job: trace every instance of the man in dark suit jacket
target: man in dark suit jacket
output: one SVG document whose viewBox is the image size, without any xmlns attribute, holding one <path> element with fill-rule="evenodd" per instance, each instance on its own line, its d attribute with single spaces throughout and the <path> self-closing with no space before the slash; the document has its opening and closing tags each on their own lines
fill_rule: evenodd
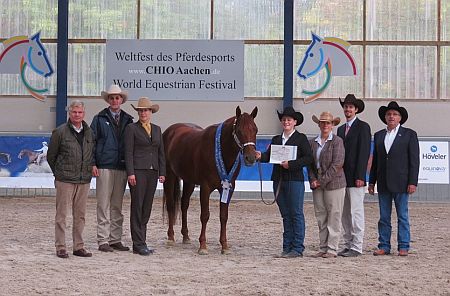
<svg viewBox="0 0 450 296">
<path fill-rule="evenodd" d="M 130 225 L 133 244 L 133 252 L 142 255 L 149 255 L 154 251 L 147 247 L 146 240 L 147 224 L 149 220 L 151 212 L 154 194 L 156 190 L 158 179 L 162 184 L 165 180 L 166 168 L 163 140 L 160 127 L 150 122 L 151 113 L 156 113 L 159 109 L 158 105 L 153 105 L 148 98 L 143 97 L 139 99 L 137 107 L 131 106 L 138 111 L 139 121 L 127 125 L 125 132 L 125 162 L 131 196 L 131 202 Z"/>
<path fill-rule="evenodd" d="M 378 195 L 380 211 L 380 219 L 378 223 L 379 239 L 378 249 L 373 254 L 377 256 L 390 254 L 391 220 L 392 200 L 394 201 L 398 219 L 398 234 L 397 236 L 399 256 L 407 256 L 410 245 L 410 230 L 408 210 L 408 201 L 409 195 L 414 193 L 418 184 L 419 164 L 419 145 L 416 132 L 411 129 L 405 128 L 401 126 L 408 119 L 408 114 L 406 109 L 399 106 L 396 102 L 392 101 L 386 106 L 380 107 L 378 112 L 381 120 L 387 124 L 387 128 L 379 131 L 374 136 L 374 151 L 368 189 L 370 194 L 374 195 L 374 186 L 377 182 Z"/>
<path fill-rule="evenodd" d="M 365 122 L 356 117 L 356 115 L 363 112 L 365 106 L 363 101 L 357 98 L 352 94 L 348 94 L 344 100 L 340 102 L 346 118 L 346 123 L 340 126 L 337 131 L 338 136 L 343 139 L 345 148 L 345 155 L 344 170 L 347 184 L 342 215 L 343 238 L 341 240 L 339 255 L 345 257 L 356 257 L 362 254 L 364 231 L 364 200 L 366 180 L 367 165 L 370 154 L 371 136 L 370 126 Z"/>
</svg>

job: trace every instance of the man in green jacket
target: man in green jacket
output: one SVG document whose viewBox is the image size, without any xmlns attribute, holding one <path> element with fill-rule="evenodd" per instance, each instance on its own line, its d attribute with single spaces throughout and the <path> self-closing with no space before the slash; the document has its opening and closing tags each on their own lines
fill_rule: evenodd
<svg viewBox="0 0 450 296">
<path fill-rule="evenodd" d="M 52 133 L 47 153 L 47 159 L 55 178 L 56 198 L 55 235 L 55 244 L 57 257 L 64 258 L 69 258 L 66 249 L 65 236 L 67 209 L 70 203 L 73 209 L 73 255 L 83 257 L 91 257 L 92 253 L 85 249 L 82 234 L 85 223 L 85 216 L 87 199 L 90 187 L 90 183 L 92 176 L 92 160 L 95 142 L 93 132 L 83 119 L 85 115 L 85 110 L 84 103 L 78 100 L 74 100 L 69 107 L 69 118 L 68 122 L 57 127 Z"/>
</svg>

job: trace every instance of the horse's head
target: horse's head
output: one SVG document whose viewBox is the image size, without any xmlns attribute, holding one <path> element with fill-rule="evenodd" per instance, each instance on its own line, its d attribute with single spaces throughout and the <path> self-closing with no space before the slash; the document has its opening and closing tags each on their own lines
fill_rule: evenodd
<svg viewBox="0 0 450 296">
<path fill-rule="evenodd" d="M 28 151 L 27 149 L 23 149 L 19 152 L 18 157 L 18 159 L 22 159 L 23 157 L 27 155 L 27 151 Z"/>
<path fill-rule="evenodd" d="M 250 114 L 246 113 L 242 113 L 239 105 L 236 109 L 236 117 L 233 129 L 233 135 L 235 139 L 237 145 L 241 148 L 243 155 L 245 165 L 249 166 L 253 165 L 256 160 L 256 137 L 258 129 L 254 121 L 258 110 L 256 106 Z"/>
<path fill-rule="evenodd" d="M 324 51 L 322 47 L 322 38 L 312 32 L 312 41 L 307 50 L 302 61 L 297 73 L 302 79 L 306 79 L 316 74 L 323 68 L 327 61 L 325 55 Z"/>
<path fill-rule="evenodd" d="M 38 32 L 29 39 L 29 47 L 26 53 L 27 57 L 26 57 L 30 67 L 37 73 L 43 77 L 47 77 L 51 76 L 54 72 L 49 60 L 46 50 L 40 40 L 40 32 Z"/>
</svg>

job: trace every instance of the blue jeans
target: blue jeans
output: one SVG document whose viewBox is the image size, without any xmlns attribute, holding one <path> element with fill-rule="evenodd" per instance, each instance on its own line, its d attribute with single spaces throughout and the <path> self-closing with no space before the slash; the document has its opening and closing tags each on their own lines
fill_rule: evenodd
<svg viewBox="0 0 450 296">
<path fill-rule="evenodd" d="M 303 211 L 304 195 L 305 187 L 303 181 L 282 181 L 280 187 L 279 194 L 277 198 L 277 202 L 283 221 L 283 252 L 289 252 L 294 251 L 298 253 L 303 253 L 304 249 L 305 225 L 305 220 Z M 277 192 L 278 184 L 280 182 L 273 182 L 273 188 L 275 193 Z"/>
<path fill-rule="evenodd" d="M 390 241 L 392 228 L 391 223 L 392 201 L 394 201 L 398 220 L 398 233 L 397 237 L 398 245 L 398 250 L 409 250 L 410 246 L 410 230 L 408 208 L 408 200 L 409 196 L 408 193 L 379 193 L 378 196 L 379 201 L 380 217 L 378 224 L 379 240 L 378 248 L 384 250 L 389 253 L 391 249 Z"/>
</svg>

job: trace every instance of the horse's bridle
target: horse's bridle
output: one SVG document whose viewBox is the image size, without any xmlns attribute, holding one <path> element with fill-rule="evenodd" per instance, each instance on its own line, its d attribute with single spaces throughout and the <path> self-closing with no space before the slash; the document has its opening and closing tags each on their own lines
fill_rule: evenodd
<svg viewBox="0 0 450 296">
<path fill-rule="evenodd" d="M 237 118 L 235 118 L 233 125 L 233 129 L 232 134 L 235 142 L 242 152 L 246 146 L 252 145 L 256 147 L 256 144 L 253 142 L 247 142 L 243 144 L 241 142 L 237 136 L 236 132 L 236 128 Z"/>
</svg>

